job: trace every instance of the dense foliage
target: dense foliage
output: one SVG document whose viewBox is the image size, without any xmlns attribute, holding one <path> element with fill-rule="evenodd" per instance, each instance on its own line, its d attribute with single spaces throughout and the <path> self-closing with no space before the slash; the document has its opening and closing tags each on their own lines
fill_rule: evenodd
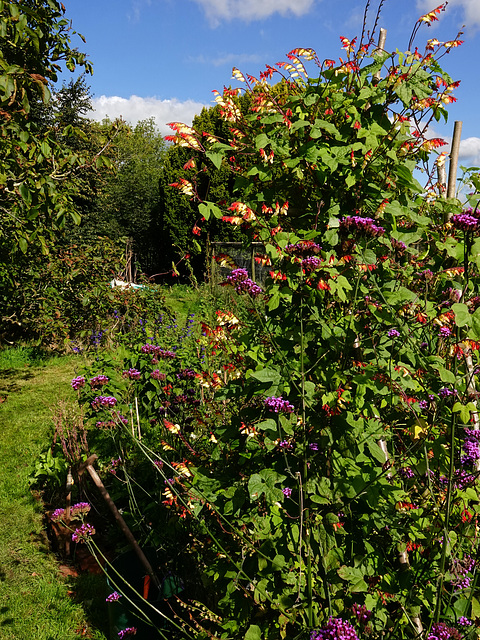
<svg viewBox="0 0 480 640">
<path fill-rule="evenodd" d="M 445 199 L 428 163 L 431 151 L 443 143 L 424 137 L 429 120 L 442 117 L 456 83 L 439 67 L 438 58 L 461 42 L 428 41 L 425 52 L 391 53 L 341 38 L 348 59 L 320 61 L 312 49 L 295 49 L 277 69 L 268 66 L 258 80 L 234 70 L 250 98 L 250 109 L 243 113 L 234 102 L 239 90 L 227 89 L 216 97 L 229 131 L 226 139 L 174 122 L 175 142 L 231 167 L 239 197 L 227 207 L 211 200 L 198 201 L 200 215 L 240 226 L 264 246 L 271 277 L 262 290 L 243 269 L 234 269 L 223 284 L 244 300 L 244 309 L 224 309 L 193 333 L 194 318 L 181 327 L 152 316 L 125 340 L 124 351 L 100 360 L 72 381 L 87 420 L 89 452 L 99 452 L 103 471 L 137 536 L 162 550 L 161 572 L 175 571 L 183 581 L 183 590 L 168 609 L 172 627 L 156 626 L 162 637 L 271 639 L 284 638 L 456 639 L 477 637 L 480 603 L 477 597 L 480 433 L 477 411 L 479 350 L 480 178 L 472 171 L 466 209 L 457 198 Z M 75 537 L 97 552 L 91 526 L 71 524 Z M 202 198 L 193 181 L 181 180 L 176 185 L 186 196 Z M 266 80 L 282 72 L 287 90 L 276 94 Z M 428 186 L 423 189 L 412 174 L 418 166 L 426 171 Z M 414 30 L 437 19 L 440 8 L 421 17 Z M 307 73 L 306 63 L 314 65 L 314 78 Z"/>
</svg>

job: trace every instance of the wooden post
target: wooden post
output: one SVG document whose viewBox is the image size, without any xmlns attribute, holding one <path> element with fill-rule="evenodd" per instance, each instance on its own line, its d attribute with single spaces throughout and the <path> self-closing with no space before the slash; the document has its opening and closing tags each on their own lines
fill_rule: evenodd
<svg viewBox="0 0 480 640">
<path fill-rule="evenodd" d="M 138 544 L 136 540 L 110 496 L 103 483 L 93 467 L 93 464 L 98 457 L 96 454 L 93 454 L 83 463 L 79 466 L 78 471 L 79 477 L 86 469 L 91 477 L 110 509 L 114 517 L 122 531 L 130 543 L 147 573 L 152 579 L 157 587 L 160 589 L 160 583 L 149 561 Z"/>
<path fill-rule="evenodd" d="M 387 31 L 386 29 L 382 28 L 380 30 L 377 48 L 376 47 L 376 51 L 383 51 L 385 46 Z M 373 79 L 373 84 L 377 84 L 379 82 L 381 74 L 380 70 L 374 74 Z"/>
<path fill-rule="evenodd" d="M 454 130 L 450 155 L 450 161 L 448 181 L 447 192 L 447 198 L 451 198 L 455 197 L 456 189 L 456 176 L 457 172 L 459 151 L 462 127 L 462 121 L 455 121 Z"/>
<path fill-rule="evenodd" d="M 256 281 L 255 272 L 255 248 L 252 242 L 251 249 L 251 277 L 254 282 Z"/>
</svg>

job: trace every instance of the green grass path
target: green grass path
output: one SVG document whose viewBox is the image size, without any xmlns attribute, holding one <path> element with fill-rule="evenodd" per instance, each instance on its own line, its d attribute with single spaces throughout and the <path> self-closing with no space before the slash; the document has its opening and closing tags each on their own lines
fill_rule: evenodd
<svg viewBox="0 0 480 640">
<path fill-rule="evenodd" d="M 81 606 L 73 601 L 68 592 L 70 587 L 61 576 L 55 557 L 50 552 L 43 528 L 41 506 L 29 491 L 28 478 L 36 458 L 51 438 L 50 411 L 55 402 L 68 395 L 70 379 L 74 376 L 72 358 L 49 360 L 48 367 L 24 365 L 20 368 L 0 368 L 0 478 L 0 640 L 69 640 L 82 637 L 81 632 L 85 625 L 85 614 Z M 100 639 L 105 637 L 97 631 L 86 636 Z"/>
</svg>

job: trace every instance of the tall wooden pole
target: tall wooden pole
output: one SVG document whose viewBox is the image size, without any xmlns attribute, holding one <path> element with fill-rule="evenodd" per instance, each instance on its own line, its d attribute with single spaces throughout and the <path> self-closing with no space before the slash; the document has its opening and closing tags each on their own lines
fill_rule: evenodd
<svg viewBox="0 0 480 640">
<path fill-rule="evenodd" d="M 450 153 L 450 161 L 448 182 L 447 191 L 447 198 L 451 198 L 455 197 L 456 189 L 456 179 L 458 164 L 458 160 L 462 127 L 462 121 L 455 121 L 451 152 Z"/>
</svg>

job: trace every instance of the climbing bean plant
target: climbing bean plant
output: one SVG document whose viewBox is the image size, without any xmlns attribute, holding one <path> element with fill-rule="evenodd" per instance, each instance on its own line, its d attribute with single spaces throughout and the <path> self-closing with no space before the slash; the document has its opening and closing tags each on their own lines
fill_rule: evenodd
<svg viewBox="0 0 480 640">
<path fill-rule="evenodd" d="M 268 66 L 258 79 L 233 69 L 242 87 L 215 94 L 231 135 L 225 140 L 174 122 L 174 142 L 205 153 L 214 164 L 231 167 L 239 197 L 228 206 L 198 198 L 194 175 L 173 185 L 198 201 L 200 218 L 215 217 L 248 230 L 252 239 L 263 244 L 271 276 L 262 288 L 243 269 L 234 269 L 224 282 L 244 299 L 251 312 L 239 323 L 221 323 L 198 339 L 221 361 L 216 379 L 194 364 L 198 394 L 195 410 L 166 408 L 148 447 L 132 433 L 132 443 L 146 454 L 165 489 L 162 503 L 189 539 L 189 555 L 196 555 L 192 577 L 201 587 L 177 616 L 186 636 L 260 639 L 287 638 L 428 638 L 474 638 L 480 615 L 477 584 L 479 440 L 477 411 L 478 353 L 480 338 L 478 175 L 471 171 L 468 201 L 445 197 L 433 174 L 445 157 L 435 151 L 444 141 L 425 137 L 430 120 L 444 118 L 456 84 L 439 65 L 440 56 L 461 43 L 428 41 L 424 53 L 410 46 L 407 52 L 377 50 L 372 41 L 341 39 L 346 59 L 321 61 L 312 49 L 294 49 L 276 68 Z M 240 111 L 235 100 L 242 91 L 251 97 L 250 112 Z M 441 7 L 418 19 L 414 31 L 438 18 Z M 141 357 L 158 358 L 159 348 L 143 348 Z M 274 91 L 269 80 L 282 75 Z"/>
</svg>

